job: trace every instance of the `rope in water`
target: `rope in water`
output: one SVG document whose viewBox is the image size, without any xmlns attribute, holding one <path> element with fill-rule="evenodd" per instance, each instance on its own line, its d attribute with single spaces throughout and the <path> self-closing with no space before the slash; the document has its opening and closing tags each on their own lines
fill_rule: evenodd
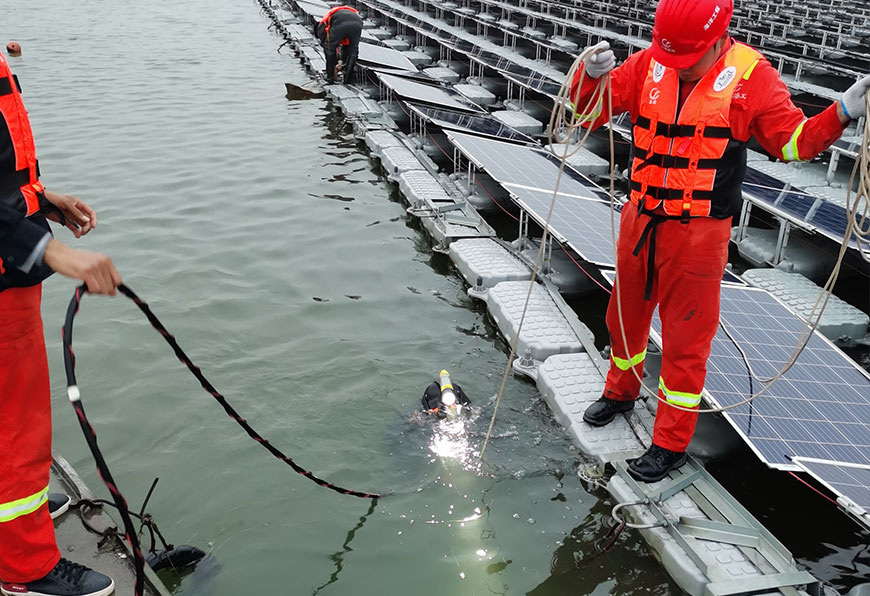
<svg viewBox="0 0 870 596">
<path fill-rule="evenodd" d="M 122 518 L 126 538 L 133 552 L 136 572 L 135 595 L 141 596 L 144 582 L 144 559 L 127 503 L 117 486 L 98 445 L 96 432 L 86 416 L 75 375 L 75 356 L 72 346 L 72 335 L 74 319 L 80 308 L 81 300 L 87 289 L 84 284 L 77 288 L 69 304 L 62 332 L 63 349 L 68 395 L 78 419 L 87 443 L 94 458 L 101 478 L 105 483 Z M 273 445 L 248 424 L 206 378 L 201 371 L 190 359 L 145 302 L 123 283 L 117 289 L 133 301 L 145 315 L 150 323 L 163 337 L 172 348 L 178 358 L 200 382 L 202 386 L 247 433 L 250 437 L 260 444 L 278 459 L 290 466 L 293 470 L 319 485 L 341 494 L 362 498 L 377 499 L 384 495 L 346 489 L 322 479 L 300 465 Z"/>
</svg>

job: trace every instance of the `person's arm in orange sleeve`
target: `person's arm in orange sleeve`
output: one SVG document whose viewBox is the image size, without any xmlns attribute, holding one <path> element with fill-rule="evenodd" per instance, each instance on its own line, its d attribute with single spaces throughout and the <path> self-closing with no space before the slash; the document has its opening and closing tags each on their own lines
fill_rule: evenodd
<svg viewBox="0 0 870 596">
<path fill-rule="evenodd" d="M 638 104 L 638 95 L 644 81 L 649 62 L 645 51 L 640 51 L 629 56 L 624 63 L 609 72 L 610 79 L 612 103 L 612 112 L 614 116 L 627 111 L 632 113 L 633 118 Z M 583 76 L 586 66 L 582 65 L 577 71 L 571 85 L 570 94 L 575 111 L 581 112 L 587 106 L 600 79 L 594 79 L 587 75 Z M 591 106 L 590 111 L 599 112 L 592 124 L 592 128 L 597 128 L 608 121 L 607 94 L 599 107 Z"/>
<path fill-rule="evenodd" d="M 783 161 L 809 161 L 827 148 L 841 136 L 848 123 L 840 117 L 840 102 L 835 102 L 819 114 L 809 118 L 792 102 L 789 90 L 777 71 L 768 61 L 762 61 L 751 75 L 752 87 L 746 91 L 757 104 L 749 129 L 765 150 Z"/>
</svg>

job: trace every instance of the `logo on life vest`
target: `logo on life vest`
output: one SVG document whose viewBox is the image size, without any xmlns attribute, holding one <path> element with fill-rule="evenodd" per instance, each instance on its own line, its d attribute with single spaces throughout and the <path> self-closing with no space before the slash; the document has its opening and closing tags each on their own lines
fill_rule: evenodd
<svg viewBox="0 0 870 596">
<path fill-rule="evenodd" d="M 660 42 L 661 47 L 666 51 L 670 53 L 675 53 L 675 51 L 672 46 L 671 42 L 667 39 L 662 39 Z"/>
<path fill-rule="evenodd" d="M 715 80 L 713 88 L 715 92 L 723 91 L 733 80 L 736 74 L 736 66 L 730 66 L 722 71 Z"/>
<path fill-rule="evenodd" d="M 650 90 L 649 95 L 649 101 L 650 105 L 652 105 L 656 104 L 660 96 L 660 91 L 658 88 L 654 88 Z"/>
<path fill-rule="evenodd" d="M 665 67 L 657 62 L 655 61 L 653 71 L 653 81 L 656 83 L 660 82 L 663 76 L 665 71 Z"/>
</svg>

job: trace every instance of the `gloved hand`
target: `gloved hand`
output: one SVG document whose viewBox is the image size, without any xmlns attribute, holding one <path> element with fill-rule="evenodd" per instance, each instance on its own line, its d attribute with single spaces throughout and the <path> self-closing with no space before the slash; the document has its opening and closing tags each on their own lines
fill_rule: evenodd
<svg viewBox="0 0 870 596">
<path fill-rule="evenodd" d="M 864 97 L 870 85 L 870 75 L 868 75 L 858 81 L 845 91 L 841 99 L 843 110 L 846 116 L 851 119 L 857 119 L 864 115 L 865 109 L 865 101 Z"/>
<path fill-rule="evenodd" d="M 597 79 L 611 71 L 615 67 L 616 63 L 615 56 L 606 40 L 597 45 L 603 49 L 589 58 L 585 65 L 586 74 L 593 79 Z"/>
</svg>

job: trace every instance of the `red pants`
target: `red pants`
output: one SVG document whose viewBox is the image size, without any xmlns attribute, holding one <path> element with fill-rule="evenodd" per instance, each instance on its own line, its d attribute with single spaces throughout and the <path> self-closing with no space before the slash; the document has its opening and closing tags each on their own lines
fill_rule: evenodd
<svg viewBox="0 0 870 596">
<path fill-rule="evenodd" d="M 727 261 L 731 219 L 693 218 L 686 224 L 676 220 L 661 221 L 656 228 L 652 292 L 650 300 L 644 299 L 650 243 L 648 238 L 636 257 L 633 252 L 650 219 L 649 215 L 641 215 L 633 204 L 626 204 L 622 213 L 617 249 L 617 282 L 628 350 L 624 344 L 617 312 L 617 291 L 611 295 L 606 318 L 612 349 L 604 396 L 617 400 L 632 400 L 639 396 L 640 385 L 631 368 L 642 374 L 652 316 L 657 304 L 662 325 L 662 363 L 658 394 L 665 401 L 681 406 L 698 408 L 706 374 L 706 363 L 718 325 L 721 280 Z M 683 452 L 689 444 L 697 421 L 697 413 L 679 410 L 659 401 L 652 442 L 662 448 Z"/>
<path fill-rule="evenodd" d="M 6 582 L 25 583 L 45 576 L 58 562 L 60 554 L 55 541 L 54 529 L 46 501 L 51 460 L 51 433 L 50 388 L 41 314 L 41 285 L 25 288 L 13 288 L 0 292 L 0 438 L 0 579 Z"/>
</svg>

